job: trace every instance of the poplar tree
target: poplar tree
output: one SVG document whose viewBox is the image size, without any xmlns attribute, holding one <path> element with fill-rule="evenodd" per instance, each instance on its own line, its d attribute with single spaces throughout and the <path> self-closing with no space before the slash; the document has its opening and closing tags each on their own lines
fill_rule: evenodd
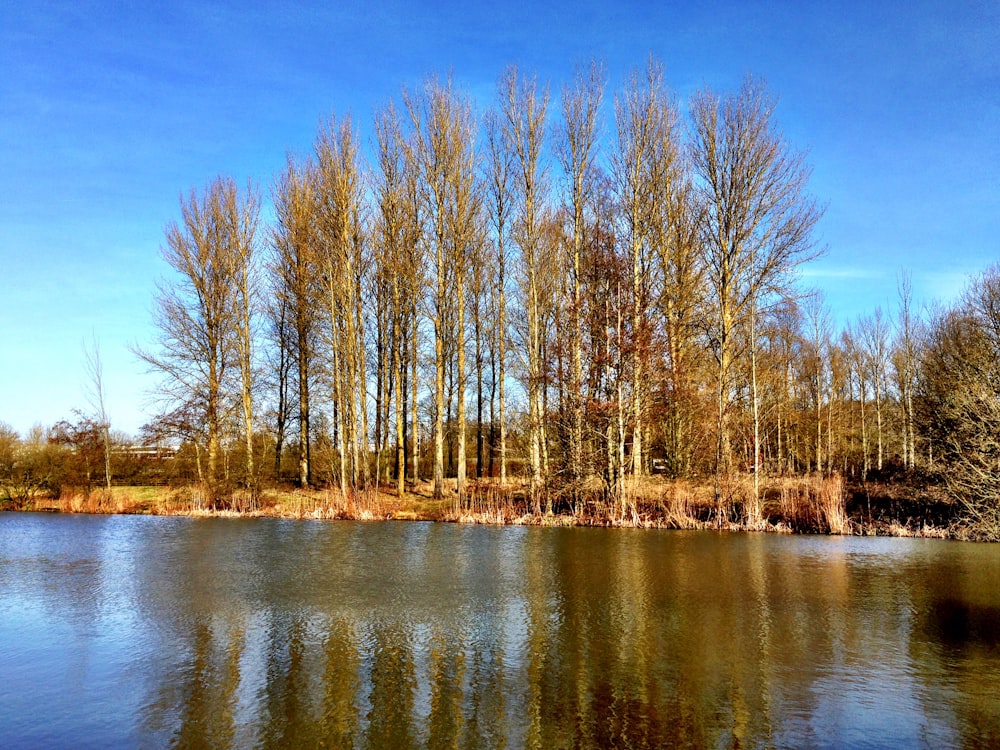
<svg viewBox="0 0 1000 750">
<path fill-rule="evenodd" d="M 598 117 L 604 90 L 604 71 L 598 63 L 593 62 L 586 68 L 578 71 L 572 84 L 563 89 L 561 100 L 562 110 L 561 128 L 557 135 L 557 151 L 566 181 L 566 207 L 570 228 L 567 248 L 569 259 L 569 315 L 570 373 L 568 393 L 572 414 L 569 445 L 569 472 L 576 493 L 584 476 L 583 453 L 585 398 L 583 390 L 583 284 L 587 223 L 587 203 L 593 196 L 599 129 Z"/>
<path fill-rule="evenodd" d="M 252 446 L 252 401 L 249 393 L 250 365 L 251 266 L 259 213 L 259 201 L 251 188 L 241 195 L 233 179 L 220 177 L 211 182 L 200 196 L 194 189 L 187 199 L 181 199 L 182 222 L 168 224 L 163 257 L 176 276 L 159 283 L 154 321 L 158 330 L 157 351 L 137 350 L 138 355 L 165 379 L 160 394 L 166 408 L 162 422 L 176 425 L 197 441 L 204 440 L 207 466 L 202 478 L 209 501 L 214 502 L 219 494 L 219 461 L 226 421 L 234 404 L 242 401 L 248 445 Z"/>
<path fill-rule="evenodd" d="M 363 185 L 358 157 L 357 142 L 350 118 L 333 119 L 321 129 L 315 145 L 316 173 L 315 213 L 317 246 L 325 296 L 327 318 L 324 333 L 326 339 L 328 373 L 333 401 L 341 491 L 364 486 L 367 480 L 368 462 L 368 421 L 366 350 L 363 299 L 367 261 L 364 253 L 363 218 Z"/>
<path fill-rule="evenodd" d="M 700 237 L 706 261 L 706 277 L 712 292 L 712 313 L 707 326 L 716 365 L 716 427 L 715 494 L 718 503 L 723 500 L 720 481 L 732 471 L 731 405 L 736 384 L 736 359 L 750 351 L 755 435 L 758 431 L 756 380 L 757 325 L 762 310 L 790 286 L 792 272 L 799 264 L 815 256 L 811 231 L 822 213 L 806 191 L 810 172 L 802 154 L 790 150 L 774 120 L 775 102 L 761 82 L 748 77 L 736 93 L 720 96 L 706 89 L 695 96 L 691 104 L 692 164 L 705 210 Z M 747 509 L 751 522 L 760 517 L 759 497 L 753 497 Z M 754 441 L 754 476 L 760 473 L 759 438 Z"/>
<path fill-rule="evenodd" d="M 450 366 L 454 366 L 457 409 L 458 454 L 457 485 L 459 503 L 464 496 L 466 435 L 465 395 L 466 385 L 465 340 L 465 298 L 470 248 L 476 241 L 479 200 L 475 184 L 474 117 L 469 100 L 454 88 L 450 79 L 444 83 L 432 78 L 417 95 L 406 94 L 404 98 L 413 128 L 414 142 L 414 164 L 422 177 L 421 201 L 429 230 L 427 238 L 434 259 L 429 309 L 434 332 L 435 397 L 434 446 L 434 495 L 440 499 L 444 492 L 445 378 Z M 450 363 L 448 355 L 453 352 L 456 361 Z"/>
<path fill-rule="evenodd" d="M 501 486 L 506 485 L 507 475 L 506 385 L 507 341 L 507 281 L 509 229 L 513 207 L 511 188 L 514 160 L 510 145 L 506 140 L 502 117 L 496 110 L 490 110 L 486 119 L 487 156 L 486 199 L 490 221 L 493 226 L 494 274 L 492 288 L 495 315 L 492 336 L 492 356 L 497 407 L 497 415 L 493 414 L 493 400 L 491 396 L 491 470 L 492 466 L 494 423 L 498 422 L 499 477 Z"/>
<path fill-rule="evenodd" d="M 272 192 L 276 218 L 271 238 L 272 258 L 269 267 L 272 291 L 278 299 L 279 326 L 276 330 L 280 337 L 279 346 L 287 346 L 294 361 L 297 398 L 296 419 L 298 426 L 299 459 L 298 482 L 302 488 L 312 483 L 311 430 L 312 385 L 315 367 L 314 356 L 319 319 L 319 298 L 315 279 L 319 272 L 314 212 L 315 188 L 311 162 L 298 163 L 290 156 Z"/>
<path fill-rule="evenodd" d="M 529 494 L 536 508 L 542 483 L 543 443 L 544 336 L 543 327 L 543 277 L 546 273 L 541 245 L 542 223 L 547 174 L 542 159 L 548 101 L 548 90 L 539 91 L 537 80 L 523 76 L 516 67 L 509 67 L 501 77 L 498 86 L 499 107 L 502 114 L 504 140 L 513 155 L 513 171 L 510 190 L 514 200 L 513 239 L 519 251 L 522 305 L 525 319 L 524 346 L 525 374 L 528 408 Z"/>
</svg>

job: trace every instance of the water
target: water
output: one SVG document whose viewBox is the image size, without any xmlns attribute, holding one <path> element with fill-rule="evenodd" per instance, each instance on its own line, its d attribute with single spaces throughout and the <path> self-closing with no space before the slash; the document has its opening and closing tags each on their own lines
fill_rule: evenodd
<svg viewBox="0 0 1000 750">
<path fill-rule="evenodd" d="M 0 514 L 0 748 L 226 747 L 943 747 L 1000 745 L 1000 547 L 927 540 L 795 537 L 631 530 L 488 528 L 453 525 Z"/>
</svg>

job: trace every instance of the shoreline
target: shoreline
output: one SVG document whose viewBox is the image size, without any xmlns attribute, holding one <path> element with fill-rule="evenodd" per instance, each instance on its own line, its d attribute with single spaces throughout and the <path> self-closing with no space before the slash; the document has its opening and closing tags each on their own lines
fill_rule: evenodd
<svg viewBox="0 0 1000 750">
<path fill-rule="evenodd" d="M 255 501 L 236 492 L 223 501 L 211 505 L 201 500 L 197 487 L 115 486 L 110 494 L 104 489 L 62 492 L 59 497 L 36 497 L 16 505 L 9 500 L 0 506 L 0 510 L 48 512 L 72 514 L 183 516 L 205 518 L 268 518 L 304 520 L 405 521 L 510 526 L 633 528 L 856 536 L 882 536 L 973 540 L 973 532 L 953 519 L 946 524 L 907 514 L 917 503 L 901 500 L 897 487 L 875 485 L 876 496 L 868 488 L 847 490 L 839 479 L 798 478 L 769 483 L 762 496 L 760 518 L 752 523 L 733 513 L 735 502 L 721 507 L 710 498 L 710 486 L 677 482 L 647 483 L 613 507 L 595 500 L 578 503 L 575 513 L 561 500 L 555 513 L 531 509 L 513 486 L 501 494 L 495 485 L 477 485 L 460 507 L 454 493 L 437 501 L 424 492 L 430 485 L 422 485 L 398 498 L 394 490 L 367 490 L 342 496 L 339 490 L 264 489 Z"/>
</svg>

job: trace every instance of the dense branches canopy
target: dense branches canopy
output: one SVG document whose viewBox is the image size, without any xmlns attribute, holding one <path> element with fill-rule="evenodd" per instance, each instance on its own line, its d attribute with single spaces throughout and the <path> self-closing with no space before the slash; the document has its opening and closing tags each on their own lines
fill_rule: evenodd
<svg viewBox="0 0 1000 750">
<path fill-rule="evenodd" d="M 962 305 L 939 316 L 932 326 L 924 354 L 918 386 L 920 421 L 926 437 L 946 467 L 945 478 L 950 489 L 963 504 L 978 534 L 995 541 L 1000 539 L 1000 268 L 993 267 L 972 284 Z"/>
</svg>

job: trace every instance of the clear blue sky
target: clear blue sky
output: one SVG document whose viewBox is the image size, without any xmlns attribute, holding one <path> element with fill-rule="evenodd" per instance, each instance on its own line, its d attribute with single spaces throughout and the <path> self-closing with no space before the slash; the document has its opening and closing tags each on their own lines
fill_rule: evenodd
<svg viewBox="0 0 1000 750">
<path fill-rule="evenodd" d="M 817 236 L 829 253 L 806 270 L 806 282 L 823 289 L 839 321 L 894 303 L 899 269 L 911 271 L 918 300 L 953 300 L 968 275 L 1000 260 L 1000 2 L 621 2 L 391 3 L 341 2 L 312 4 L 235 2 L 26 2 L 0 2 L 0 419 L 23 433 L 34 423 L 50 424 L 85 404 L 82 344 L 94 333 L 100 343 L 113 425 L 132 433 L 148 418 L 144 394 L 153 384 L 127 346 L 151 342 L 151 293 L 166 269 L 159 256 L 164 225 L 178 216 L 178 195 L 224 174 L 269 185 L 289 150 L 307 152 L 322 117 L 352 113 L 368 138 L 372 110 L 429 74 L 449 72 L 485 106 L 503 66 L 515 62 L 559 88 L 578 64 L 594 57 L 604 60 L 612 87 L 651 53 L 663 60 L 669 84 L 682 100 L 702 85 L 732 90 L 747 72 L 763 77 L 780 100 L 778 117 L 791 144 L 810 153 L 813 194 L 828 207 Z"/>
</svg>

